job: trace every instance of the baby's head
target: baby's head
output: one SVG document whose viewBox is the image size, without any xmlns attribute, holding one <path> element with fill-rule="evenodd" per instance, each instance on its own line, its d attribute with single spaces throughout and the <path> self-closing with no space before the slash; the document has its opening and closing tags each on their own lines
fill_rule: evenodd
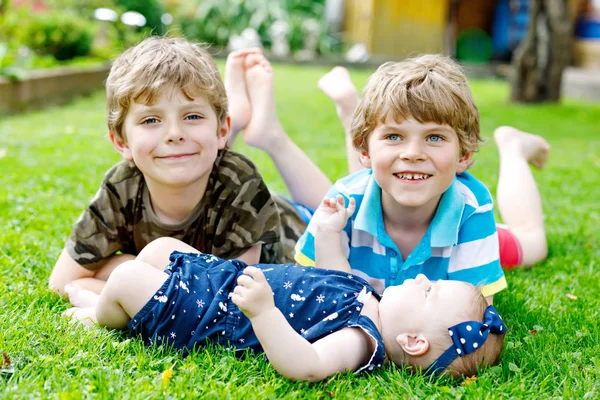
<svg viewBox="0 0 600 400">
<path fill-rule="evenodd" d="M 119 140 L 128 141 L 123 127 L 128 112 L 133 103 L 152 105 L 165 90 L 180 90 L 189 101 L 202 96 L 212 107 L 220 124 L 223 124 L 227 116 L 227 98 L 223 82 L 214 60 L 205 49 L 182 38 L 174 38 L 154 36 L 146 39 L 123 53 L 114 61 L 106 82 L 108 125 L 109 131 Z"/>
<path fill-rule="evenodd" d="M 354 147 L 360 152 L 368 151 L 368 139 L 377 126 L 384 123 L 389 116 L 397 123 L 412 118 L 421 123 L 433 123 L 450 126 L 457 134 L 460 144 L 461 156 L 478 150 L 478 142 L 482 140 L 480 136 L 479 114 L 465 76 L 457 63 L 447 57 L 436 55 L 426 55 L 399 62 L 389 62 L 384 64 L 370 77 L 353 118 L 351 129 Z"/>
<path fill-rule="evenodd" d="M 464 282 L 440 280 L 432 283 L 422 274 L 416 278 L 405 281 L 402 285 L 389 287 L 385 291 L 379 306 L 383 337 L 387 355 L 397 366 L 405 365 L 431 373 L 440 373 L 445 372 L 453 376 L 471 376 L 477 373 L 477 368 L 495 364 L 502 349 L 506 327 L 493 307 L 489 307 L 479 288 Z"/>
</svg>

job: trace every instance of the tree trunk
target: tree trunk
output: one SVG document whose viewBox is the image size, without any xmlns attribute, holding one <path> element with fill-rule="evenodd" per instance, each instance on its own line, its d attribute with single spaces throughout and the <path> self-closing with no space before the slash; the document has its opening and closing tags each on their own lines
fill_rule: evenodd
<svg viewBox="0 0 600 400">
<path fill-rule="evenodd" d="M 570 59 L 570 43 L 573 26 L 574 7 L 569 0 L 530 0 L 530 23 L 528 33 L 515 52 L 513 60 L 513 71 L 511 100 L 517 102 L 538 102 L 549 101 L 556 102 L 560 100 L 560 93 L 563 71 L 568 66 Z"/>
</svg>

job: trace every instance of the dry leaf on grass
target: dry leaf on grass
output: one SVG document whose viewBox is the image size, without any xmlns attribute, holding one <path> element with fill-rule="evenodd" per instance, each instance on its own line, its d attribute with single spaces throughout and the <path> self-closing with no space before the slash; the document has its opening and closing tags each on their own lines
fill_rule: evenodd
<svg viewBox="0 0 600 400">
<path fill-rule="evenodd" d="M 3 351 L 2 356 L 2 362 L 1 369 L 8 369 L 11 363 L 10 359 L 7 353 Z"/>
<path fill-rule="evenodd" d="M 468 385 L 474 383 L 477 379 L 478 378 L 474 375 L 470 377 L 466 377 L 462 384 L 463 385 Z"/>
<path fill-rule="evenodd" d="M 571 300 L 577 300 L 577 296 L 576 296 L 572 294 L 566 294 L 566 297 L 570 299 Z"/>
</svg>

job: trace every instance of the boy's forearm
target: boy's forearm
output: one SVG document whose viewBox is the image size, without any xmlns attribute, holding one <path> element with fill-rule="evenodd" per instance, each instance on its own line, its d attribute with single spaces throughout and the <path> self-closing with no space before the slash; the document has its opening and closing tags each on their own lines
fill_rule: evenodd
<svg viewBox="0 0 600 400">
<path fill-rule="evenodd" d="M 340 232 L 324 231 L 317 230 L 315 234 L 315 265 L 320 268 L 351 272 L 350 264 L 344 254 L 342 247 L 342 238 Z"/>
<path fill-rule="evenodd" d="M 279 373 L 288 379 L 295 380 L 317 381 L 327 377 L 325 369 L 317 352 L 312 345 L 292 328 L 279 309 L 274 308 L 257 316 L 251 320 L 254 331 L 270 362 Z"/>
<path fill-rule="evenodd" d="M 56 291 L 62 295 L 65 294 L 64 287 L 68 284 L 78 279 L 93 277 L 94 275 L 94 271 L 87 270 L 74 260 L 69 254 L 65 248 L 60 255 L 54 267 L 49 280 L 49 288 Z"/>
<path fill-rule="evenodd" d="M 114 255 L 105 260 L 98 269 L 94 271 L 86 269 L 73 259 L 65 248 L 59 257 L 49 279 L 49 287 L 61 294 L 65 294 L 64 287 L 68 284 L 77 284 L 87 289 L 99 294 L 111 273 L 116 267 L 124 262 L 135 258 L 135 256 L 128 254 L 122 254 Z"/>
</svg>

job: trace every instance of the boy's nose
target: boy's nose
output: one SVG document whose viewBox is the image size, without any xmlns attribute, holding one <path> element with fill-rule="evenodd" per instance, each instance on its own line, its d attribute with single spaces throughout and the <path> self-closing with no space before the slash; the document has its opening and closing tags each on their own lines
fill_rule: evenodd
<svg viewBox="0 0 600 400">
<path fill-rule="evenodd" d="M 180 142 L 184 141 L 184 135 L 182 129 L 176 124 L 172 124 L 166 128 L 168 129 L 167 133 L 167 138 L 166 136 L 167 141 L 171 143 L 176 142 Z"/>
<path fill-rule="evenodd" d="M 423 150 L 422 143 L 417 140 L 410 140 L 403 146 L 402 150 L 399 155 L 399 158 L 405 161 L 411 161 L 411 162 L 424 160 L 425 156 Z"/>
</svg>

